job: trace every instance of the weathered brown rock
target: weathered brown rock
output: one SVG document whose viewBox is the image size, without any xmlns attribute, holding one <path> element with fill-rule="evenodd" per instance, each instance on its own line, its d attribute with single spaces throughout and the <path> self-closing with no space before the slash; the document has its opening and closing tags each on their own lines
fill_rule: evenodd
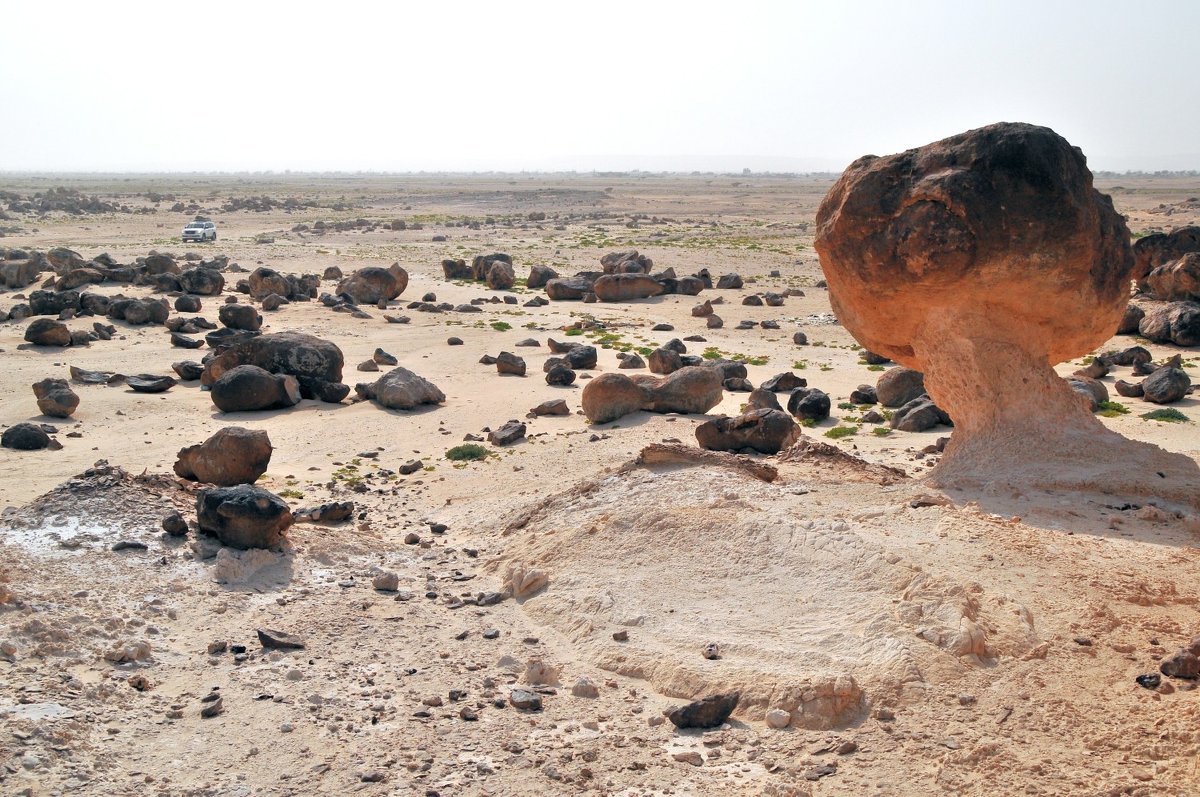
<svg viewBox="0 0 1200 797">
<path fill-rule="evenodd" d="M 257 267 L 247 278 L 250 297 L 260 301 L 273 293 L 285 297 L 291 296 L 291 285 L 285 276 L 274 270 L 266 267 Z"/>
<path fill-rule="evenodd" d="M 497 260 L 492 263 L 487 272 L 485 278 L 487 286 L 494 290 L 507 290 L 512 288 L 515 283 L 515 276 L 512 264 L 511 262 Z"/>
<path fill-rule="evenodd" d="M 553 268 L 543 265 L 532 265 L 530 269 L 530 273 L 527 279 L 526 287 L 533 289 L 542 288 L 552 279 L 558 278 L 558 273 Z"/>
<path fill-rule="evenodd" d="M 285 532 L 294 522 L 288 505 L 277 496 L 265 490 L 248 485 L 203 489 L 197 495 L 197 518 L 200 531 L 216 537 L 222 544 L 242 549 L 275 547 L 284 541 Z"/>
<path fill-rule="evenodd" d="M 885 407 L 898 407 L 926 393 L 924 375 L 920 372 L 913 369 L 902 367 L 896 367 L 883 372 L 877 381 L 875 390 L 878 402 Z"/>
<path fill-rule="evenodd" d="M 668 713 L 668 719 L 677 727 L 681 729 L 699 728 L 703 729 L 712 728 L 722 725 L 736 707 L 740 698 L 739 691 L 725 694 L 716 694 L 674 709 Z"/>
<path fill-rule="evenodd" d="M 837 317 L 864 347 L 924 373 L 929 396 L 955 420 L 956 431 L 931 479 L 946 486 L 994 483 L 1154 494 L 1200 504 L 1193 486 L 1199 470 L 1193 460 L 1125 439 L 1101 426 L 1050 366 L 1087 353 L 1113 334 L 1125 312 L 1133 263 L 1128 230 L 1108 197 L 1096 192 L 1083 154 L 1048 128 L 1002 122 L 896 155 L 860 158 L 847 169 L 819 206 L 815 242 Z"/>
<path fill-rule="evenodd" d="M 1155 268 L 1176 260 L 1189 253 L 1200 252 L 1200 226 L 1190 226 L 1177 229 L 1169 233 L 1157 233 L 1141 237 L 1133 246 L 1135 265 L 1132 276 L 1138 283 L 1139 290 L 1147 289 L 1146 278 Z"/>
<path fill-rule="evenodd" d="M 232 486 L 238 484 L 252 484 L 267 470 L 273 449 L 267 432 L 231 426 L 221 429 L 202 443 L 181 449 L 173 470 L 180 478 L 223 486 Z"/>
<path fill-rule="evenodd" d="M 185 270 L 179 275 L 179 282 L 182 290 L 189 294 L 209 296 L 216 296 L 223 292 L 225 281 L 224 276 L 214 268 L 198 267 Z"/>
<path fill-rule="evenodd" d="M 1147 292 L 1154 298 L 1166 301 L 1200 301 L 1200 252 L 1191 252 L 1178 259 L 1154 268 L 1146 277 Z"/>
<path fill-rule="evenodd" d="M 1191 385 L 1190 376 L 1179 366 L 1177 361 L 1159 368 L 1145 378 L 1141 384 L 1145 400 L 1159 404 L 1168 404 L 1177 402 L 1186 396 Z"/>
<path fill-rule="evenodd" d="M 342 280 L 337 287 L 337 293 L 347 295 L 357 304 L 376 304 L 381 301 L 389 301 L 399 296 L 406 289 L 409 280 L 407 272 L 397 263 L 386 269 L 375 267 L 361 268 Z"/>
<path fill-rule="evenodd" d="M 689 414 L 706 412 L 719 403 L 723 393 L 722 383 L 723 379 L 721 369 L 698 367 L 685 367 L 664 378 L 640 374 L 631 376 L 617 373 L 605 373 L 590 381 L 583 391 L 581 402 L 585 416 L 593 423 L 605 423 L 640 410 L 663 413 L 674 412 Z"/>
<path fill-rule="evenodd" d="M 72 391 L 67 381 L 63 379 L 48 378 L 36 383 L 32 386 L 39 410 L 46 416 L 66 418 L 71 416 L 81 402 L 79 396 Z"/>
<path fill-rule="evenodd" d="M 649 273 L 653 266 L 653 261 L 636 250 L 628 250 L 626 251 L 617 251 L 608 253 L 601 257 L 600 261 L 605 274 L 645 273 Z"/>
<path fill-rule="evenodd" d="M 255 331 L 260 329 L 262 324 L 262 317 L 252 305 L 246 304 L 223 304 L 218 311 L 218 317 L 221 323 L 232 329 Z"/>
<path fill-rule="evenodd" d="M 617 302 L 652 297 L 663 293 L 663 285 L 648 275 L 637 273 L 617 273 L 603 275 L 596 280 L 592 288 L 598 300 L 605 302 Z"/>
<path fill-rule="evenodd" d="M 774 454 L 792 445 L 802 432 L 789 414 L 778 409 L 755 409 L 736 417 L 722 416 L 697 425 L 695 433 L 699 445 L 708 450 L 737 451 L 747 448 L 766 454 Z"/>
<path fill-rule="evenodd" d="M 46 318 L 37 318 L 30 323 L 24 332 L 24 340 L 37 346 L 51 346 L 66 347 L 72 344 L 71 332 L 65 324 Z"/>
</svg>

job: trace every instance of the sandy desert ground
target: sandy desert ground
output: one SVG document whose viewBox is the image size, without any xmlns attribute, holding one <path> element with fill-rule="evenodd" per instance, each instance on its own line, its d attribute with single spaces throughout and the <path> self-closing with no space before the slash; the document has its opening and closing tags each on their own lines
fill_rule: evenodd
<svg viewBox="0 0 1200 797">
<path fill-rule="evenodd" d="M 82 404 L 69 421 L 41 417 L 29 385 L 70 368 L 169 375 L 172 362 L 202 355 L 173 348 L 163 327 L 117 325 L 115 339 L 56 350 L 24 344 L 25 321 L 0 323 L 0 429 L 22 421 L 54 424 L 61 450 L 0 453 L 0 781 L 6 794 L 271 795 L 356 794 L 1194 795 L 1200 788 L 1200 690 L 1177 678 L 1150 690 L 1135 683 L 1200 631 L 1200 524 L 1196 517 L 1105 496 L 1026 492 L 979 495 L 937 492 L 921 481 L 949 428 L 877 434 L 847 397 L 880 375 L 833 316 L 813 246 L 814 211 L 835 178 L 749 175 L 520 175 L 3 176 L 0 190 L 24 196 L 60 186 L 128 206 L 133 212 L 0 218 L 0 247 L 71 249 L 128 263 L 155 250 L 301 274 L 399 263 L 411 277 L 400 299 L 362 319 L 305 301 L 264 313 L 264 331 L 303 331 L 334 341 L 345 354 L 347 384 L 376 379 L 354 369 L 380 347 L 445 392 L 445 404 L 405 413 L 353 401 L 251 413 L 221 413 L 193 381 L 152 396 L 117 385 L 74 385 Z M 769 483 L 730 463 L 636 464 L 644 447 L 668 442 L 693 447 L 700 416 L 641 413 L 594 426 L 577 412 L 585 379 L 563 388 L 543 381 L 548 337 L 600 345 L 597 375 L 617 369 L 617 352 L 696 334 L 687 351 L 743 359 L 753 384 L 790 370 L 833 397 L 833 417 L 803 432 L 842 451 L 751 458 L 779 471 Z M 177 451 L 230 424 L 268 431 L 275 450 L 262 485 L 298 508 L 353 500 L 355 519 L 339 524 L 296 523 L 282 551 L 234 553 L 205 540 L 167 538 L 158 523 L 173 508 L 194 519 L 196 486 L 172 476 Z M 490 291 L 484 284 L 443 278 L 441 260 L 508 252 L 520 278 L 536 263 L 565 274 L 596 269 L 603 253 L 632 247 L 679 275 L 740 273 L 745 287 L 619 303 L 523 305 L 541 290 Z M 1200 178 L 1127 176 L 1099 180 L 1136 235 L 1200 223 Z M 1102 419 L 1117 432 L 1200 460 L 1197 399 L 1177 403 L 1188 423 L 1143 420 L 1152 404 L 1113 395 L 1129 412 Z M 676 730 L 662 715 L 673 704 L 736 689 L 743 699 L 728 724 L 708 732 Z M 453 463 L 445 451 L 512 418 L 527 422 L 527 438 L 477 462 Z M 510 292 L 519 304 L 485 303 L 481 314 L 406 311 L 427 292 L 455 305 Z M 477 600 L 536 568 L 549 584 L 523 600 Z M 181 244 L 179 230 L 199 212 L 218 223 L 217 243 Z M 527 377 L 501 376 L 478 360 L 506 349 L 526 358 Z M 303 650 L 264 649 L 255 629 L 278 629 L 304 638 Z M 782 307 L 742 306 L 747 293 L 798 289 Z M 512 688 L 537 686 L 543 709 L 523 712 L 507 702 Z M 719 296 L 723 329 L 708 329 L 691 306 Z M 563 397 L 573 414 L 525 419 L 532 406 Z M 747 394 L 728 392 L 708 416 L 738 414 Z M 1179 352 L 1192 370 L 1192 351 L 1146 344 L 1158 361 Z M 791 725 L 778 731 L 763 721 L 770 710 L 787 709 Z M 103 284 L 92 291 L 150 296 L 149 289 Z M 397 592 L 372 588 L 379 573 L 398 574 Z M 736 328 L 740 320 L 778 320 L 779 330 Z M 0 294 L 0 310 L 10 307 L 36 286 Z M 263 196 L 275 200 L 269 210 L 231 209 Z M 201 709 L 216 691 L 224 711 L 202 718 Z M 205 297 L 202 315 L 214 320 L 223 297 Z M 364 221 L 317 235 L 314 224 Z M 416 458 L 423 468 L 404 476 L 396 468 Z M 1126 335 L 1096 352 L 1134 345 Z"/>
</svg>

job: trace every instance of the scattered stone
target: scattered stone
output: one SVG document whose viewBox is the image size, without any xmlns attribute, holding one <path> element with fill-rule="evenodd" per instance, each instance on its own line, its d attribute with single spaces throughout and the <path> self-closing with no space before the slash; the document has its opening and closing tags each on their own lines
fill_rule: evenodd
<svg viewBox="0 0 1200 797">
<path fill-rule="evenodd" d="M 580 677 L 572 687 L 571 692 L 573 696 L 583 698 L 599 698 L 599 690 L 596 684 L 587 677 Z"/>
<path fill-rule="evenodd" d="M 740 700 L 740 691 L 722 694 L 716 694 L 674 709 L 668 713 L 668 719 L 679 729 L 699 728 L 704 729 L 718 727 L 726 721 Z"/>
<path fill-rule="evenodd" d="M 592 423 L 606 423 L 640 410 L 653 412 L 704 413 L 719 403 L 723 394 L 723 373 L 720 369 L 704 367 L 684 367 L 663 378 L 646 375 L 602 374 L 587 385 L 581 398 L 584 413 Z"/>
<path fill-rule="evenodd" d="M 165 516 L 161 522 L 162 529 L 169 535 L 175 537 L 184 537 L 188 532 L 188 525 L 181 514 L 176 511 Z"/>
<path fill-rule="evenodd" d="M 80 397 L 71 390 L 66 380 L 62 379 L 49 378 L 33 384 L 32 388 L 36 398 L 38 407 L 42 414 L 52 417 L 65 418 L 70 417 L 77 408 L 80 402 Z"/>
<path fill-rule="evenodd" d="M 305 649 L 305 642 L 299 637 L 286 632 L 270 629 L 256 629 L 257 636 L 263 648 L 267 649 L 288 650 L 296 650 Z"/>
<path fill-rule="evenodd" d="M 822 391 L 816 388 L 798 388 L 789 397 L 787 408 L 788 412 L 796 418 L 818 422 L 824 420 L 829 417 L 831 405 L 830 397 Z"/>
<path fill-rule="evenodd" d="M 293 406 L 299 402 L 301 397 L 298 379 L 290 374 L 277 374 L 255 365 L 239 365 L 225 372 L 210 385 L 210 397 L 216 407 L 223 412 L 254 411 Z"/>
<path fill-rule="evenodd" d="M 502 351 L 496 358 L 495 364 L 497 369 L 497 373 L 501 375 L 505 375 L 526 376 L 526 363 L 521 357 L 506 351 Z"/>
<path fill-rule="evenodd" d="M 571 414 L 565 400 L 561 399 L 554 399 L 542 403 L 530 410 L 531 414 L 538 416 L 565 416 Z"/>
<path fill-rule="evenodd" d="M 488 441 L 494 445 L 501 446 L 506 446 L 511 445 L 524 438 L 527 430 L 525 424 L 511 419 L 499 428 L 488 433 Z"/>
<path fill-rule="evenodd" d="M 72 345 L 72 335 L 68 327 L 60 322 L 46 318 L 37 318 L 29 324 L 24 334 L 24 340 L 34 345 L 64 347 Z"/>
<path fill-rule="evenodd" d="M 925 393 L 924 376 L 921 372 L 905 367 L 895 367 L 883 372 L 877 381 L 876 392 L 878 402 L 883 406 L 889 408 L 899 407 L 912 401 Z"/>
<path fill-rule="evenodd" d="M 1190 378 L 1180 365 L 1180 356 L 1176 355 L 1169 364 L 1157 369 L 1144 379 L 1141 384 L 1144 397 L 1147 401 L 1158 404 L 1170 404 L 1180 400 L 1186 396 L 1191 385 Z"/>
<path fill-rule="evenodd" d="M 701 766 L 704 762 L 703 756 L 697 751 L 692 750 L 690 751 L 683 751 L 674 753 L 672 757 L 675 761 L 688 764 L 694 766 Z"/>
<path fill-rule="evenodd" d="M 534 692 L 523 689 L 513 689 L 510 693 L 509 698 L 509 702 L 515 709 L 534 712 L 542 710 L 542 700 L 541 696 Z"/>
<path fill-rule="evenodd" d="M 782 709 L 770 709 L 765 716 L 765 721 L 768 727 L 778 730 L 788 727 L 791 722 L 791 713 Z"/>
</svg>

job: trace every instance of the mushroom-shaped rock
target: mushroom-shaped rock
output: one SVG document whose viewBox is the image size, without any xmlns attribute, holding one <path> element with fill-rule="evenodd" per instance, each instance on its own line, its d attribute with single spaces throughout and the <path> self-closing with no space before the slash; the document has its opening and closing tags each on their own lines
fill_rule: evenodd
<svg viewBox="0 0 1200 797">
<path fill-rule="evenodd" d="M 986 483 L 1155 495 L 1200 504 L 1194 486 L 1200 470 L 1191 459 L 1126 439 L 1106 429 L 1085 408 L 1050 366 L 1089 352 L 1113 334 L 1125 312 L 1133 260 L 1127 228 L 1108 197 L 1096 192 L 1083 153 L 1048 128 L 1001 122 L 896 155 L 862 157 L 849 166 L 819 206 L 815 242 L 838 320 L 868 349 L 923 373 L 930 398 L 954 419 L 956 430 L 930 480 L 946 487 L 976 488 Z"/>
<path fill-rule="evenodd" d="M 202 443 L 181 449 L 174 467 L 175 474 L 185 479 L 224 486 L 253 483 L 267 470 L 273 449 L 267 432 L 231 426 L 221 429 Z"/>
<path fill-rule="evenodd" d="M 79 396 L 73 392 L 65 379 L 48 378 L 36 383 L 32 386 L 39 410 L 45 415 L 53 417 L 65 418 L 70 416 L 78 406 L 80 402 Z"/>
<path fill-rule="evenodd" d="M 404 367 L 397 367 L 382 376 L 373 383 L 359 383 L 354 390 L 363 398 L 373 400 L 385 407 L 393 409 L 408 410 L 424 404 L 439 404 L 445 401 L 445 395 L 432 383 Z"/>
<path fill-rule="evenodd" d="M 749 448 L 764 454 L 775 454 L 793 444 L 800 435 L 800 428 L 787 413 L 777 409 L 763 408 L 753 410 L 736 417 L 722 416 L 698 425 L 695 433 L 700 446 L 709 450 L 739 451 L 744 448 Z"/>
<path fill-rule="evenodd" d="M 243 549 L 256 548 L 271 548 L 283 542 L 285 533 L 294 521 L 288 505 L 277 496 L 265 490 L 249 485 L 239 485 L 201 490 L 197 498 L 197 518 L 200 531 L 215 536 L 224 545 Z"/>
<path fill-rule="evenodd" d="M 370 267 L 359 269 L 341 281 L 337 288 L 337 293 L 348 295 L 356 304 L 376 304 L 381 301 L 389 301 L 399 296 L 408 285 L 408 274 L 398 263 L 388 268 Z"/>
<path fill-rule="evenodd" d="M 300 390 L 296 377 L 286 374 L 276 374 L 254 365 L 242 365 L 227 371 L 210 386 L 210 397 L 217 408 L 224 412 L 254 411 L 293 406 L 300 400 Z"/>
</svg>

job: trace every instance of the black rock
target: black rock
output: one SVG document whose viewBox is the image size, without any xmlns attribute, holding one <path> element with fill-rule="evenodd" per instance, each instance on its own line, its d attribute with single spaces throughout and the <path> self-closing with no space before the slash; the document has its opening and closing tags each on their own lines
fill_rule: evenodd
<svg viewBox="0 0 1200 797">
<path fill-rule="evenodd" d="M 47 448 L 50 443 L 50 437 L 40 427 L 31 423 L 23 422 L 15 424 L 4 431 L 0 437 L 0 446 L 17 450 L 38 450 Z"/>
<path fill-rule="evenodd" d="M 704 729 L 717 727 L 724 723 L 736 707 L 740 698 L 740 691 L 730 693 L 713 695 L 672 710 L 668 715 L 668 719 L 678 728 L 683 729 L 697 728 Z"/>
</svg>

